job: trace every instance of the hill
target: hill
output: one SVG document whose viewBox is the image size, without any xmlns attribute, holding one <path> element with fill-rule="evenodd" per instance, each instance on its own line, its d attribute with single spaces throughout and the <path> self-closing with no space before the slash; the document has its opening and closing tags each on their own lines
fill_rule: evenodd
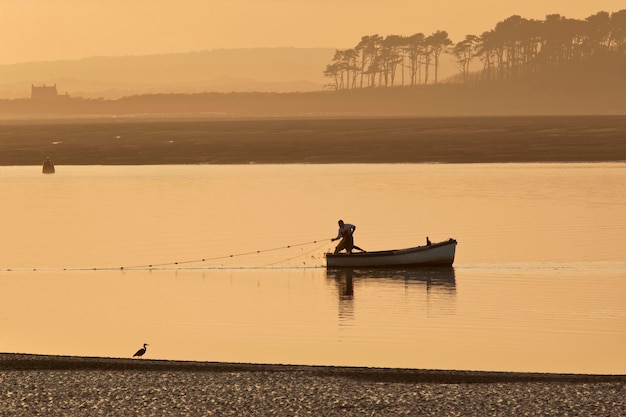
<svg viewBox="0 0 626 417">
<path fill-rule="evenodd" d="M 188 54 L 165 60 L 131 57 L 111 59 L 116 66 L 108 64 L 91 70 L 110 83 L 120 83 L 124 80 L 133 80 L 129 88 L 145 88 L 151 84 L 156 89 L 107 99 L 78 98 L 61 94 L 53 99 L 0 99 L 0 119 L 79 118 L 120 116 L 127 117 L 186 117 L 199 118 L 299 117 L 426 116 L 546 115 L 626 115 L 626 56 L 621 53 L 601 54 L 590 59 L 562 63 L 557 66 L 547 66 L 540 71 L 497 79 L 485 79 L 480 72 L 466 81 L 451 81 L 433 85 L 354 88 L 322 91 L 321 83 L 300 82 L 300 88 L 291 88 L 297 84 L 276 81 L 290 73 L 314 76 L 319 65 L 310 60 L 305 68 L 296 59 L 298 53 L 292 49 L 291 60 L 278 60 L 284 56 L 271 48 L 275 60 L 262 61 L 269 56 L 256 49 L 260 55 L 250 52 L 246 56 L 250 61 L 239 61 L 246 69 L 232 67 L 234 71 L 256 71 L 257 76 L 272 80 L 264 82 L 222 77 L 222 90 L 211 90 L 209 81 L 202 82 L 203 68 L 224 71 L 236 60 L 221 57 L 215 65 L 201 64 L 202 59 L 194 59 Z M 141 67 L 146 73 L 144 83 L 138 82 Z M 166 67 L 150 72 L 149 68 L 158 66 L 159 61 Z M 111 74 L 104 74 L 102 68 L 109 68 Z"/>
<path fill-rule="evenodd" d="M 185 53 L 114 57 L 92 57 L 78 60 L 34 62 L 0 66 L 0 99 L 29 98 L 31 84 L 56 84 L 60 91 L 74 97 L 115 99 L 125 96 L 142 94 L 167 93 L 230 92 L 234 91 L 279 92 L 310 91 L 321 90 L 326 81 L 323 76 L 323 69 L 336 50 L 329 48 L 251 48 L 247 49 L 222 49 Z"/>
</svg>

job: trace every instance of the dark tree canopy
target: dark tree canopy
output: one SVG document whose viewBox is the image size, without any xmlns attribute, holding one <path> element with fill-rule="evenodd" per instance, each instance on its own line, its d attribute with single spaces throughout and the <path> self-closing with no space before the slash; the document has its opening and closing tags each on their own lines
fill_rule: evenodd
<svg viewBox="0 0 626 417">
<path fill-rule="evenodd" d="M 558 69 L 566 65 L 597 60 L 611 56 L 626 57 L 626 9 L 611 13 L 601 11 L 583 20 L 570 19 L 558 14 L 547 15 L 544 20 L 526 19 L 516 14 L 496 24 L 494 28 L 479 35 L 469 35 L 457 43 L 452 42 L 446 31 L 439 30 L 427 36 L 420 32 L 410 36 L 390 35 L 383 37 L 377 34 L 362 37 L 360 42 L 352 49 L 336 52 L 332 62 L 323 73 L 333 81 L 328 86 L 336 90 L 370 87 L 414 86 L 438 83 L 439 61 L 441 54 L 450 54 L 456 64 L 460 74 L 457 80 L 468 82 L 473 79 L 488 80 L 519 79 L 535 73 Z M 469 67 L 476 59 L 482 63 L 482 69 L 472 72 Z"/>
</svg>

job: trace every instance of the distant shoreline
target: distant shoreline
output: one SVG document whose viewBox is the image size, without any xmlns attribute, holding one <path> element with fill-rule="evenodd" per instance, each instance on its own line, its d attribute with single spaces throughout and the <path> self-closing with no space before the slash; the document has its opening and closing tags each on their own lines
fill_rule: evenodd
<svg viewBox="0 0 626 417">
<path fill-rule="evenodd" d="M 626 162 L 626 116 L 503 116 L 499 117 L 348 118 L 223 119 L 219 120 L 195 119 L 123 119 L 27 122 L 23 121 L 4 122 L 0 133 L 0 166 L 40 165 L 48 155 L 56 165 L 150 165 L 173 164 L 293 164 L 382 163 L 489 163 L 576 162 Z"/>
</svg>

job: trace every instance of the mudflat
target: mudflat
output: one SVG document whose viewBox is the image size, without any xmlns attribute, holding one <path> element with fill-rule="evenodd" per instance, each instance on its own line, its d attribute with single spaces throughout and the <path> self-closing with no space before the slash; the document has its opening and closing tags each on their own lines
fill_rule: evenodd
<svg viewBox="0 0 626 417">
<path fill-rule="evenodd" d="M 516 117 L 485 117 L 306 119 L 260 119 L 226 120 L 119 118 L 87 120 L 25 121 L 4 121 L 0 130 L 0 165 L 40 165 L 47 156 L 57 165 L 223 164 L 332 163 L 485 163 L 508 162 L 606 162 L 626 160 L 626 116 L 520 116 Z"/>
<path fill-rule="evenodd" d="M 361 416 L 365 415 L 474 416 L 501 415 L 506 416 L 623 416 L 626 409 L 625 385 L 626 375 L 579 375 L 366 368 L 165 361 L 160 360 L 0 354 L 0 415 L 43 415 L 50 416 L 73 415 L 139 416 L 172 415 L 198 416 L 212 415 L 263 416 Z"/>
</svg>

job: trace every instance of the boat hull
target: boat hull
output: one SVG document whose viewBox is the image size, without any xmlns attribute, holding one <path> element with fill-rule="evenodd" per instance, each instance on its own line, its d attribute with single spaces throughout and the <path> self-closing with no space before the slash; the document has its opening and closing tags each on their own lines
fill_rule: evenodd
<svg viewBox="0 0 626 417">
<path fill-rule="evenodd" d="M 327 253 L 326 258 L 327 268 L 357 268 L 361 267 L 378 268 L 419 267 L 449 267 L 453 265 L 457 241 L 453 239 L 444 242 L 436 243 L 429 245 L 397 250 L 392 250 L 372 252 L 363 252 L 348 254 L 333 254 Z"/>
</svg>

